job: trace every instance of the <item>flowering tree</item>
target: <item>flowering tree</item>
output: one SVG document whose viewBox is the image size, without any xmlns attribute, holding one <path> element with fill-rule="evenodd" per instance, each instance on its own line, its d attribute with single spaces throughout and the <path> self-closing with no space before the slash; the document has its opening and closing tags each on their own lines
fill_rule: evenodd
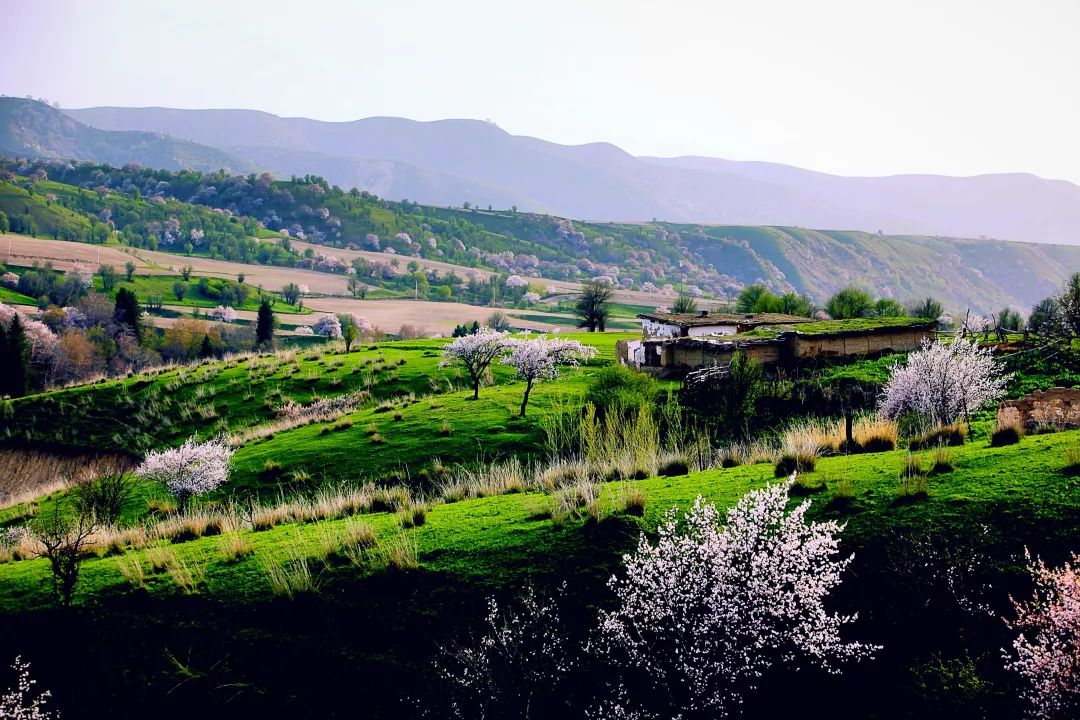
<svg viewBox="0 0 1080 720">
<path fill-rule="evenodd" d="M 232 322 L 236 320 L 238 316 L 236 311 L 234 308 L 227 306 L 219 305 L 209 312 L 210 316 L 214 319 L 223 322 Z"/>
<path fill-rule="evenodd" d="M 342 329 L 340 319 L 335 315 L 324 315 L 317 320 L 313 327 L 314 333 L 323 335 L 330 339 L 338 339 L 342 337 Z"/>
<path fill-rule="evenodd" d="M 788 512 L 790 480 L 747 493 L 724 519 L 716 507 L 699 497 L 680 523 L 675 508 L 668 512 L 658 530 L 659 540 L 653 545 L 643 533 L 635 554 L 625 556 L 626 573 L 608 581 L 619 602 L 614 610 L 601 614 L 599 651 L 646 673 L 663 686 L 658 696 L 671 697 L 671 715 L 683 713 L 723 714 L 732 710 L 772 666 L 783 663 L 792 666 L 805 659 L 835 673 L 839 661 L 869 658 L 875 647 L 839 639 L 840 627 L 856 618 L 827 613 L 823 604 L 852 558 L 837 559 L 838 535 L 843 526 L 834 521 L 808 524 L 804 519 L 809 500 Z"/>
<path fill-rule="evenodd" d="M 472 399 L 478 399 L 479 388 L 484 375 L 493 360 L 504 351 L 507 345 L 506 335 L 486 326 L 481 326 L 477 332 L 459 337 L 444 347 L 440 367 L 444 367 L 457 363 L 462 364 L 469 373 L 474 394 Z"/>
<path fill-rule="evenodd" d="M 898 363 L 892 367 L 890 378 L 883 391 L 879 407 L 881 414 L 888 418 L 895 418 L 907 412 L 917 413 L 931 424 L 948 424 L 1002 397 L 1011 375 L 1002 375 L 989 349 L 981 347 L 976 341 L 958 337 L 951 343 L 924 341 L 921 349 L 910 354 L 904 366 Z"/>
<path fill-rule="evenodd" d="M 534 383 L 538 380 L 551 380 L 559 377 L 559 365 L 578 365 L 580 361 L 596 356 L 596 347 L 585 345 L 576 340 L 558 339 L 549 339 L 542 335 L 535 338 L 520 338 L 508 340 L 506 346 L 510 352 L 503 360 L 504 364 L 512 366 L 519 378 L 526 381 L 526 389 L 520 407 L 520 416 L 525 417 L 528 400 Z"/>
<path fill-rule="evenodd" d="M 198 442 L 192 436 L 181 447 L 149 452 L 142 463 L 136 470 L 136 474 L 145 479 L 163 484 L 168 492 L 177 500 L 180 514 L 184 513 L 191 497 L 207 493 L 219 487 L 228 479 L 233 451 L 224 440 L 213 440 L 203 443 Z"/>
<path fill-rule="evenodd" d="M 1073 554 L 1071 561 L 1056 569 L 1049 569 L 1042 560 L 1034 560 L 1027 554 L 1028 567 L 1035 585 L 1034 599 L 1024 603 L 1012 600 L 1017 618 L 1008 625 L 1022 632 L 1013 643 L 1013 653 L 1006 652 L 1007 667 L 1022 676 L 1029 684 L 1024 694 L 1030 705 L 1032 715 L 1039 718 L 1076 717 L 1080 714 L 1080 555 Z"/>
<path fill-rule="evenodd" d="M 540 598 L 532 587 L 527 586 L 521 597 L 519 610 L 502 610 L 494 598 L 489 599 L 484 632 L 473 645 L 443 648 L 442 658 L 436 661 L 436 671 L 449 685 L 453 695 L 450 705 L 454 716 L 471 718 L 547 716 L 545 703 L 567 698 L 556 690 L 574 664 L 574 651 L 564 633 L 565 628 L 555 599 Z"/>
<path fill-rule="evenodd" d="M 16 685 L 9 691 L 0 696 L 0 718 L 10 718 L 14 720 L 45 720 L 60 716 L 44 708 L 51 694 L 48 690 L 41 692 L 34 698 L 33 693 L 33 686 L 37 683 L 29 676 L 29 663 L 23 662 L 20 656 L 16 656 L 11 668 L 16 672 L 17 680 Z"/>
</svg>

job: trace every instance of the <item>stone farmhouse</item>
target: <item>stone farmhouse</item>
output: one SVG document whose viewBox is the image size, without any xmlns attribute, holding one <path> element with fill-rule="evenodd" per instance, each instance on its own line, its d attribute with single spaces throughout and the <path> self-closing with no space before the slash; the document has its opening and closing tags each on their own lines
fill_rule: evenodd
<svg viewBox="0 0 1080 720">
<path fill-rule="evenodd" d="M 728 364 L 735 353 L 741 353 L 765 365 L 794 367 L 804 362 L 824 358 L 871 357 L 917 349 L 924 340 L 933 340 L 937 330 L 937 321 L 912 318 L 889 318 L 821 321 L 808 318 L 774 314 L 701 314 L 644 313 L 637 316 L 642 322 L 641 340 L 621 341 L 617 347 L 618 360 L 627 366 L 659 376 L 677 377 L 697 368 Z"/>
</svg>

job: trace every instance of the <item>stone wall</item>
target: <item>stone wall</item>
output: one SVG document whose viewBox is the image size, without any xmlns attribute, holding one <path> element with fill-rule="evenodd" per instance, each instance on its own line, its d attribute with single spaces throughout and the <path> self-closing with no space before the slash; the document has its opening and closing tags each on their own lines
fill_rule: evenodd
<svg viewBox="0 0 1080 720">
<path fill-rule="evenodd" d="M 895 352 L 906 352 L 918 349 L 924 339 L 933 340 L 935 333 L 933 328 L 923 329 L 899 328 L 894 330 L 881 329 L 859 334 L 813 337 L 794 336 L 794 353 L 797 358 L 815 357 L 820 356 L 831 357 L 873 356 Z"/>
<path fill-rule="evenodd" d="M 1030 429 L 1041 424 L 1050 424 L 1062 427 L 1080 427 L 1080 388 L 1053 388 L 1043 391 L 1036 391 L 1022 398 L 1002 403 L 998 411 L 998 422 L 1003 425 L 1021 424 Z"/>
</svg>

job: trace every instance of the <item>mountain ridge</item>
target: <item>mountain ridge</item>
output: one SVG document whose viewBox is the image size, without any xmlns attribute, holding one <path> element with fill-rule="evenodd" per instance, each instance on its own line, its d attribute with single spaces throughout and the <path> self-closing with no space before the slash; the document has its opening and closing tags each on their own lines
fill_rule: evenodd
<svg viewBox="0 0 1080 720">
<path fill-rule="evenodd" d="M 637 157 L 606 141 L 567 146 L 509 132 L 487 121 L 464 119 L 422 121 L 384 116 L 330 122 L 298 117 L 285 118 L 258 110 L 181 110 L 166 108 L 98 107 L 64 111 L 89 125 L 114 130 L 150 129 L 228 150 L 251 163 L 265 157 L 252 147 L 320 153 L 334 159 L 348 158 L 355 168 L 374 162 L 396 162 L 422 180 L 403 179 L 388 184 L 407 198 L 431 204 L 499 205 L 511 197 L 521 198 L 520 208 L 597 221 L 632 221 L 656 218 L 676 222 L 845 228 L 893 234 L 921 234 L 1075 244 L 1080 242 L 1080 187 L 1063 180 L 1047 180 L 1028 173 L 985 174 L 963 177 L 929 174 L 908 174 L 873 177 L 846 177 L 775 163 L 690 156 L 671 158 Z M 307 169 L 340 185 L 349 175 L 326 159 Z M 272 171 L 295 173 L 296 164 L 287 162 Z M 414 171 L 422 167 L 437 175 L 438 181 Z"/>
</svg>

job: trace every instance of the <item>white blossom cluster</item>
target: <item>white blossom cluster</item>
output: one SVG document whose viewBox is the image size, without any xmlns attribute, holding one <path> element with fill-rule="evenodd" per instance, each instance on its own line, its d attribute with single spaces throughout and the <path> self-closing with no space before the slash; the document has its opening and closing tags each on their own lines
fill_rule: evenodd
<svg viewBox="0 0 1080 720">
<path fill-rule="evenodd" d="M 13 289 L 17 287 L 19 283 L 19 276 L 12 272 L 4 272 L 0 277 L 0 286 L 2 286 Z"/>
<path fill-rule="evenodd" d="M 982 347 L 975 341 L 958 337 L 950 343 L 924 341 L 921 349 L 911 353 L 904 364 L 898 363 L 892 367 L 890 378 L 884 388 L 878 410 L 885 418 L 896 418 L 908 412 L 917 414 L 933 425 L 951 423 L 1003 397 L 1011 375 L 1002 375 L 990 350 Z"/>
<path fill-rule="evenodd" d="M 149 452 L 142 463 L 135 471 L 137 475 L 147 480 L 162 484 L 171 495 L 179 501 L 181 513 L 189 498 L 215 490 L 228 480 L 233 451 L 224 440 L 216 439 L 201 444 L 192 436 L 181 447 Z"/>
<path fill-rule="evenodd" d="M 452 705 L 456 717 L 483 718 L 490 712 L 499 717 L 520 715 L 527 718 L 534 695 L 550 691 L 572 667 L 573 662 L 556 601 L 539 597 L 530 585 L 522 595 L 520 612 L 502 611 L 494 598 L 489 599 L 485 631 L 476 644 L 468 647 L 443 648 L 444 660 L 435 663 L 437 672 L 450 683 L 458 697 Z"/>
<path fill-rule="evenodd" d="M 1049 569 L 1041 559 L 1034 560 L 1027 554 L 1028 568 L 1035 585 L 1034 600 L 1023 603 L 1012 600 L 1017 619 L 1008 624 L 1022 632 L 1013 643 L 1013 653 L 1005 653 L 1007 667 L 1025 679 L 1029 685 L 1024 693 L 1033 715 L 1040 718 L 1077 717 L 1080 713 L 1080 555 L 1073 554 L 1071 561 L 1056 569 Z"/>
<path fill-rule="evenodd" d="M 17 673 L 17 683 L 10 691 L 0 695 L 0 718 L 9 718 L 13 720 L 48 720 L 60 715 L 44 708 L 51 695 L 50 691 L 46 690 L 33 697 L 33 687 L 37 681 L 32 679 L 29 674 L 29 663 L 23 662 L 20 656 L 15 658 L 11 667 Z"/>
<path fill-rule="evenodd" d="M 852 558 L 837 559 L 840 524 L 834 521 L 808 524 L 804 518 L 809 502 L 787 511 L 791 480 L 747 493 L 725 516 L 700 497 L 680 521 L 673 508 L 659 527 L 655 545 L 642 534 L 636 553 L 625 556 L 626 574 L 614 576 L 609 583 L 617 598 L 617 608 L 601 615 L 598 651 L 648 673 L 664 686 L 677 712 L 725 714 L 734 710 L 767 670 L 778 664 L 794 665 L 804 659 L 837 673 L 837 661 L 865 659 L 875 651 L 874 646 L 840 640 L 840 627 L 856 618 L 827 612 L 823 604 Z"/>
<path fill-rule="evenodd" d="M 55 357 L 59 348 L 59 338 L 43 323 L 30 317 L 13 307 L 0 302 L 0 323 L 8 330 L 16 314 L 18 314 L 31 350 L 31 359 L 35 362 L 46 364 L 51 363 Z"/>
<path fill-rule="evenodd" d="M 319 398 L 306 405 L 298 403 L 294 400 L 290 399 L 275 409 L 275 415 L 292 420 L 307 418 L 313 418 L 349 412 L 357 407 L 369 395 L 364 391 L 356 391 L 351 393 L 325 398 Z"/>
</svg>

